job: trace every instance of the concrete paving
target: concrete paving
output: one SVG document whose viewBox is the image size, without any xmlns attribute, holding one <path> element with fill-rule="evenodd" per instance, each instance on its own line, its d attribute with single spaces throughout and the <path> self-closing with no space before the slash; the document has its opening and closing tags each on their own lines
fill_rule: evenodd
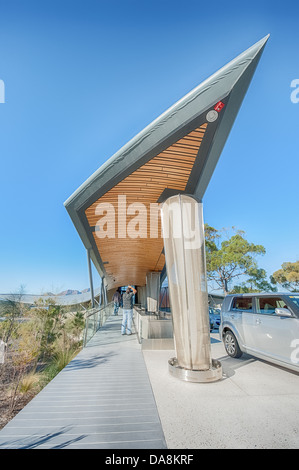
<svg viewBox="0 0 299 470">
<path fill-rule="evenodd" d="M 0 431 L 0 449 L 58 449 L 141 449 L 166 449 L 166 444 L 150 382 L 141 349 L 135 334 L 122 336 L 120 331 L 121 317 L 111 316 L 105 325 L 67 367 L 54 378 L 25 408 Z"/>
<path fill-rule="evenodd" d="M 299 374 L 244 354 L 240 359 L 233 359 L 227 356 L 218 334 L 214 332 L 211 336 L 212 357 L 221 361 L 223 369 L 223 379 L 217 382 L 204 384 L 189 383 L 179 380 L 168 373 L 168 359 L 175 356 L 175 351 L 158 351 L 148 350 L 143 352 L 153 389 L 168 448 L 173 449 L 264 449 L 284 449 L 299 448 Z"/>
</svg>

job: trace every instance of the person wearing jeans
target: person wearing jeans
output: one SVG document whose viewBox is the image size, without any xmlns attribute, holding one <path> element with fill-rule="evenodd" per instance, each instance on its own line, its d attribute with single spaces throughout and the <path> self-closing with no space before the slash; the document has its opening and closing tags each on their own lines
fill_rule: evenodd
<svg viewBox="0 0 299 470">
<path fill-rule="evenodd" d="M 114 315 L 118 315 L 118 311 L 119 309 L 121 297 L 119 290 L 119 288 L 114 294 L 112 299 L 114 303 Z"/>
<path fill-rule="evenodd" d="M 133 288 L 133 287 L 129 285 L 126 291 L 123 295 L 123 316 L 121 328 L 121 334 L 123 335 L 128 334 L 126 335 L 131 335 L 132 333 L 132 329 L 133 309 L 132 298 L 137 292 L 137 290 Z"/>
</svg>

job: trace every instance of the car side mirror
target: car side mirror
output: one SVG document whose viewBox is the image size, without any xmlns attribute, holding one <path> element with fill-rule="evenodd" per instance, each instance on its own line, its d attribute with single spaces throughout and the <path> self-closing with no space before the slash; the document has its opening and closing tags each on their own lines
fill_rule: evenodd
<svg viewBox="0 0 299 470">
<path fill-rule="evenodd" d="M 281 316 L 287 317 L 291 317 L 292 315 L 290 311 L 286 308 L 275 308 L 275 314 Z"/>
</svg>

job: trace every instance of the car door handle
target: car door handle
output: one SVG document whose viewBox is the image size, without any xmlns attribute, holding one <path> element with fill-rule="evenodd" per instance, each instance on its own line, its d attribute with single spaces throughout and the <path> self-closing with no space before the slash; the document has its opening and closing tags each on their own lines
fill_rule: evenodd
<svg viewBox="0 0 299 470">
<path fill-rule="evenodd" d="M 258 317 L 256 320 L 256 324 L 261 324 L 261 321 Z"/>
<path fill-rule="evenodd" d="M 236 317 L 234 316 L 236 315 L 232 314 L 230 315 L 231 319 L 234 319 Z"/>
</svg>

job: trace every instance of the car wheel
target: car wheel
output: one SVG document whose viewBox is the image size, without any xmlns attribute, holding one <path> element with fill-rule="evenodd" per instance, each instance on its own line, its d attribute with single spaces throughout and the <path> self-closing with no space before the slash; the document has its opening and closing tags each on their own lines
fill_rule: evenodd
<svg viewBox="0 0 299 470">
<path fill-rule="evenodd" d="M 236 338 L 234 334 L 229 330 L 227 330 L 224 335 L 224 343 L 225 349 L 227 353 L 230 357 L 237 358 L 241 357 L 242 356 L 242 352 L 239 346 Z"/>
</svg>

